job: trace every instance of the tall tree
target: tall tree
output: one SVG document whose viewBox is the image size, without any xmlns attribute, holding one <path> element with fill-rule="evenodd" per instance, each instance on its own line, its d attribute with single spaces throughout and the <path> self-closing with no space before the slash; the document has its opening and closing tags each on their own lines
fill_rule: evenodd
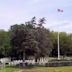
<svg viewBox="0 0 72 72">
<path fill-rule="evenodd" d="M 43 56 L 44 57 L 45 56 L 49 56 L 49 54 L 52 48 L 52 45 L 50 39 L 50 31 L 44 28 L 43 25 L 45 22 L 44 23 L 45 19 L 43 18 L 41 18 L 39 23 L 38 24 L 36 23 L 36 19 L 34 16 L 31 20 L 31 21 L 26 22 L 25 24 L 17 25 L 18 24 L 11 26 L 10 33 L 11 31 L 11 42 L 13 47 L 17 52 L 18 50 L 18 54 L 19 52 L 23 53 L 23 60 L 25 60 L 25 58 L 26 54 L 28 58 L 29 55 L 33 55 L 36 59 L 36 61 L 38 57 Z M 40 23 L 41 25 L 40 27 L 39 25 Z M 38 25 L 38 26 L 34 26 L 36 25 Z"/>
<path fill-rule="evenodd" d="M 10 42 L 9 32 L 3 31 L 5 30 L 0 30 L 0 57 L 8 57 L 10 53 L 11 49 Z"/>
</svg>

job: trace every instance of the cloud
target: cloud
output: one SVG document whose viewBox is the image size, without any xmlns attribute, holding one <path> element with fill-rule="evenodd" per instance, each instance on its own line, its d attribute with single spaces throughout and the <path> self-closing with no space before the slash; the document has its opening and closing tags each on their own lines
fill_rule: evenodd
<svg viewBox="0 0 72 72">
<path fill-rule="evenodd" d="M 67 32 L 71 33 L 72 31 L 71 27 L 72 29 L 72 21 L 68 20 L 50 20 L 52 21 L 48 21 L 44 26 L 52 31 L 53 30 L 54 31 L 58 31 L 63 32 L 61 31 L 66 32 Z"/>
</svg>

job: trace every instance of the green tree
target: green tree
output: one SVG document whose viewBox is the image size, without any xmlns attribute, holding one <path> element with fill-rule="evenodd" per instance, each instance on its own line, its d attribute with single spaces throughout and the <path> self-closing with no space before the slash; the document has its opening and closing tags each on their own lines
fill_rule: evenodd
<svg viewBox="0 0 72 72">
<path fill-rule="evenodd" d="M 23 60 L 25 60 L 25 55 L 29 54 L 29 55 L 32 53 L 33 54 L 36 53 L 38 49 L 38 47 L 37 47 L 37 42 L 35 41 L 35 39 L 34 39 L 34 34 L 33 33 L 34 32 L 32 26 L 27 24 L 25 25 L 22 24 L 22 25 L 14 25 L 14 26 L 12 26 L 13 28 L 11 28 L 12 30 L 10 30 L 12 33 L 11 33 L 11 43 L 14 49 L 16 49 L 19 52 L 23 53 Z M 17 26 L 17 28 L 15 26 Z M 28 52 L 30 52 L 30 54 Z M 15 29 L 17 29 L 15 30 Z M 31 52 L 30 52 L 31 51 Z"/>
<path fill-rule="evenodd" d="M 5 57 L 9 56 L 11 48 L 10 43 L 10 41 L 9 32 L 3 31 L 5 30 L 0 30 L 0 57 Z"/>
<path fill-rule="evenodd" d="M 25 22 L 25 24 L 17 25 L 18 24 L 11 26 L 10 30 L 11 36 L 11 43 L 13 47 L 13 48 L 17 53 L 17 50 L 19 54 L 19 52 L 23 53 L 23 60 L 25 60 L 25 59 L 26 54 L 28 58 L 29 55 L 34 55 L 34 56 L 36 59 L 41 56 L 48 56 L 51 50 L 52 46 L 50 39 L 50 31 L 44 28 L 43 25 L 45 19 L 43 18 L 41 18 L 40 22 L 37 24 L 36 22 L 36 18 L 34 17 L 30 20 L 32 21 Z M 40 27 L 39 24 L 42 24 Z M 34 26 L 36 25 L 38 25 L 39 26 Z"/>
</svg>

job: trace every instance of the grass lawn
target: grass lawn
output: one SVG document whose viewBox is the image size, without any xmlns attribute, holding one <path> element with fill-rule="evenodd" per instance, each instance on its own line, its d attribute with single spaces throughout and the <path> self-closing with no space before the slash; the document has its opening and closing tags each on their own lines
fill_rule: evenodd
<svg viewBox="0 0 72 72">
<path fill-rule="evenodd" d="M 68 66 L 70 67 L 39 67 L 31 69 L 25 69 L 21 72 L 72 72 L 72 67 Z"/>
<path fill-rule="evenodd" d="M 22 71 L 20 72 L 72 72 L 72 66 L 68 66 L 70 67 L 38 67 L 27 69 L 22 69 L 22 70 L 17 68 L 13 68 L 9 67 L 2 70 L 0 70 L 0 72 L 18 72 Z M 20 71 L 19 71 L 19 70 L 20 70 Z"/>
<path fill-rule="evenodd" d="M 0 72 L 17 72 L 21 69 L 16 68 L 9 67 L 2 69 L 1 68 Z"/>
</svg>

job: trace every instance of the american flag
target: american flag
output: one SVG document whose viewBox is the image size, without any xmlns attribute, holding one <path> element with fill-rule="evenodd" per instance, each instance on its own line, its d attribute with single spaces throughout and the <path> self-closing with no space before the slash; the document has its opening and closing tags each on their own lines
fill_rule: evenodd
<svg viewBox="0 0 72 72">
<path fill-rule="evenodd" d="M 63 10 L 61 9 L 57 9 L 58 12 L 63 12 Z"/>
</svg>

